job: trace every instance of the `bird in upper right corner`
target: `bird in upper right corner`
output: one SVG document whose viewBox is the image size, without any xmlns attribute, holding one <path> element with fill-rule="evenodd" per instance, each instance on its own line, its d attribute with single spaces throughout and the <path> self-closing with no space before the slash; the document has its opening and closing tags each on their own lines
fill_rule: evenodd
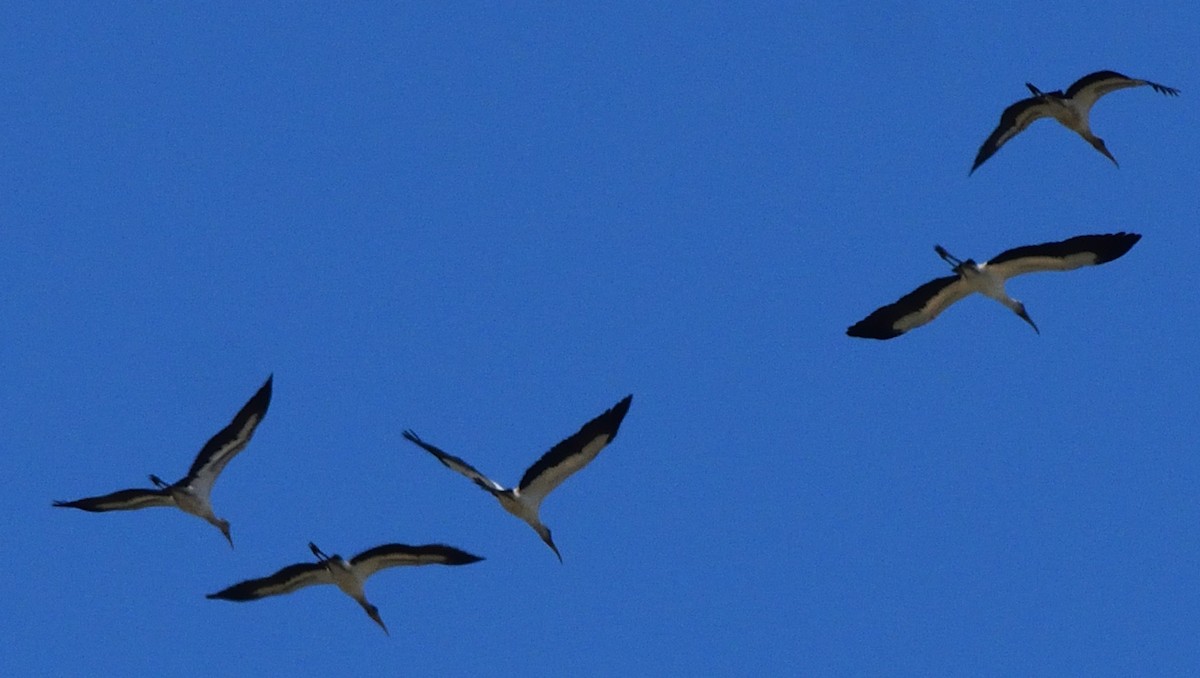
<svg viewBox="0 0 1200 678">
<path fill-rule="evenodd" d="M 1068 87 L 1065 93 L 1061 91 L 1043 92 L 1029 82 L 1025 84 L 1034 96 L 1016 102 L 1004 110 L 998 126 L 980 147 L 969 174 L 971 174 L 1006 143 L 1036 120 L 1045 117 L 1052 117 L 1084 138 L 1099 152 L 1116 164 L 1116 160 L 1106 147 L 1105 142 L 1091 132 L 1089 124 L 1089 113 L 1095 102 L 1102 96 L 1115 90 L 1146 85 L 1165 95 L 1178 96 L 1179 90 L 1146 80 L 1131 78 L 1115 72 L 1105 70 L 1086 75 Z"/>
</svg>

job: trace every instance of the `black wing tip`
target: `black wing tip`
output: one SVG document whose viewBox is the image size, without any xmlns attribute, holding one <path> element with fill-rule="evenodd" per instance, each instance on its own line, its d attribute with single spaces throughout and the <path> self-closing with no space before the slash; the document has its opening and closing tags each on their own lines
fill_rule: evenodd
<svg viewBox="0 0 1200 678">
<path fill-rule="evenodd" d="M 67 508 L 71 508 L 93 513 L 105 512 L 104 509 L 98 508 L 93 504 L 89 503 L 89 499 L 82 499 L 71 501 L 60 501 L 56 500 L 52 502 L 52 507 Z"/>
<path fill-rule="evenodd" d="M 1149 81 L 1144 82 L 1151 87 L 1155 91 L 1168 96 L 1177 96 L 1180 94 L 1180 90 L 1176 88 L 1163 85 L 1162 84 Z"/>
<path fill-rule="evenodd" d="M 609 439 L 607 444 L 610 444 L 616 437 L 620 427 L 631 405 L 633 396 L 630 394 L 624 398 L 609 409 L 597 418 L 606 420 L 605 427 L 609 433 Z"/>
<path fill-rule="evenodd" d="M 994 153 L 993 149 L 988 148 L 990 138 L 978 151 L 968 175 L 970 176 Z"/>
<path fill-rule="evenodd" d="M 1121 257 L 1131 250 L 1134 245 L 1142 238 L 1142 234 L 1134 233 L 1121 232 L 1101 237 L 1105 239 L 1102 247 L 1096 251 L 1097 258 L 1095 264 L 1101 264 L 1109 262 Z"/>
<path fill-rule="evenodd" d="M 255 403 L 254 409 L 265 414 L 270 402 L 273 391 L 273 373 L 271 373 L 263 384 L 248 403 Z"/>
<path fill-rule="evenodd" d="M 995 132 L 986 140 L 977 153 L 976 157 L 971 168 L 968 173 L 970 177 L 976 170 L 996 153 L 998 147 L 994 145 L 993 138 L 997 135 Z"/>
<path fill-rule="evenodd" d="M 617 415 L 622 419 L 628 411 L 631 406 L 633 395 L 629 394 L 612 407 L 609 411 Z"/>
<path fill-rule="evenodd" d="M 851 337 L 881 340 L 888 340 L 902 335 L 904 332 L 898 331 L 890 324 L 870 322 L 866 319 L 846 329 L 846 335 Z"/>
<path fill-rule="evenodd" d="M 226 590 L 206 595 L 206 599 L 217 600 L 223 600 L 235 602 L 244 602 L 254 600 L 257 598 L 243 594 L 241 594 L 235 591 Z"/>
<path fill-rule="evenodd" d="M 441 545 L 445 552 L 446 560 L 445 564 L 450 565 L 464 565 L 471 564 L 485 560 L 485 558 L 449 546 Z"/>
</svg>

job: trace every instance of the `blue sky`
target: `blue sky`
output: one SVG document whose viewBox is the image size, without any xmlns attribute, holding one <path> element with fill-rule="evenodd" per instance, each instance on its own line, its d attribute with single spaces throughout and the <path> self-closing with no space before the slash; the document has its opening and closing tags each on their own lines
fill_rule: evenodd
<svg viewBox="0 0 1200 678">
<path fill-rule="evenodd" d="M 541 675 L 1182 675 L 1200 664 L 1200 459 L 1196 453 L 1198 276 L 1195 3 L 1030 3 L 750 4 L 610 2 L 590 9 L 520 3 L 334 5 L 13 3 L 0 10 L 4 200 L 0 201 L 0 349 L 7 574 L 0 582 L 4 675 L 476 674 L 498 670 Z M 1013 280 L 1041 335 L 988 299 L 968 298 L 928 326 L 888 343 L 847 338 L 845 327 L 947 269 L 932 245 L 981 260 L 1013 246 L 1123 230 L 1145 235 L 1127 256 L 1103 267 Z M 616 441 L 542 506 L 565 563 L 485 494 L 400 437 L 406 427 L 509 484 L 542 452 L 630 392 L 635 400 Z M 97 515 L 50 508 L 50 502 L 145 485 L 148 472 L 174 480 L 271 372 L 275 398 L 255 438 L 218 481 L 212 500 L 232 526 L 235 551 L 203 521 L 166 509 Z M 307 541 L 346 555 L 386 542 L 445 542 L 488 558 L 475 566 L 385 570 L 366 584 L 391 637 L 332 586 L 242 605 L 204 599 L 205 594 L 308 558 Z M 1141 88 L 1106 96 L 1091 117 L 1121 169 L 1055 122 L 1038 122 L 967 178 L 977 148 L 1028 81 L 1050 91 L 1103 68 L 1181 88 L 1179 99 Z"/>
</svg>

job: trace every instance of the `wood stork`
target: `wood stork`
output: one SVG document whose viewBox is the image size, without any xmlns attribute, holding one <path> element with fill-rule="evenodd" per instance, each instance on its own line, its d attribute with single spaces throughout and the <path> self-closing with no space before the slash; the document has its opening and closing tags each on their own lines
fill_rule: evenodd
<svg viewBox="0 0 1200 678">
<path fill-rule="evenodd" d="M 161 506 L 174 506 L 190 514 L 197 516 L 218 528 L 233 547 L 229 522 L 215 516 L 210 500 L 211 490 L 218 476 L 231 459 L 245 447 L 267 411 L 272 393 L 272 374 L 257 392 L 242 408 L 228 425 L 212 437 L 199 452 L 187 474 L 174 484 L 168 484 L 152 473 L 149 477 L 156 489 L 127 489 L 105 495 L 85 498 L 74 501 L 55 501 L 52 506 L 75 508 L 91 512 L 130 510 Z"/>
<path fill-rule="evenodd" d="M 544 498 L 565 479 L 592 461 L 602 449 L 614 439 L 631 403 L 632 395 L 628 395 L 610 409 L 582 426 L 578 432 L 558 443 L 526 470 L 517 487 L 508 489 L 488 478 L 462 459 L 449 454 L 419 438 L 412 430 L 403 431 L 404 437 L 432 454 L 447 467 L 469 478 L 496 498 L 505 510 L 530 525 L 561 561 L 562 557 L 552 539 L 550 530 L 539 520 L 540 505 Z"/>
<path fill-rule="evenodd" d="M 1107 149 L 1104 141 L 1091 132 L 1089 124 L 1089 113 L 1096 100 L 1107 93 L 1120 89 L 1147 85 L 1164 95 L 1177 96 L 1180 90 L 1145 80 L 1134 79 L 1112 71 L 1105 70 L 1086 75 L 1071 85 L 1066 91 L 1043 92 L 1029 82 L 1025 84 L 1034 96 L 1019 101 L 1006 108 L 997 127 L 981 146 L 969 174 L 973 172 L 1007 142 L 1028 127 L 1033 121 L 1045 117 L 1052 117 L 1068 128 L 1076 132 L 1116 165 L 1117 161 Z"/>
<path fill-rule="evenodd" d="M 884 340 L 893 338 L 931 321 L 952 304 L 974 292 L 980 293 L 1002 303 L 1038 331 L 1022 303 L 1008 296 L 1004 287 L 1007 279 L 1020 274 L 1043 271 L 1064 271 L 1086 266 L 1106 263 L 1122 256 L 1142 237 L 1138 234 L 1121 232 L 1114 234 L 1076 236 L 1063 241 L 1019 247 L 1002 252 L 990 261 L 982 263 L 957 259 L 939 245 L 934 247 L 937 254 L 953 266 L 955 275 L 935 279 L 919 287 L 896 302 L 878 309 L 848 329 L 846 333 L 850 336 Z"/>
<path fill-rule="evenodd" d="M 348 561 L 338 555 L 328 556 L 311 541 L 308 546 L 319 561 L 315 563 L 301 563 L 288 566 L 267 577 L 243 581 L 205 597 L 241 602 L 290 593 L 298 589 L 315 584 L 333 584 L 360 604 L 369 617 L 388 633 L 388 629 L 379 615 L 378 608 L 367 601 L 363 586 L 366 579 L 379 570 L 399 566 L 414 566 L 434 564 L 461 565 L 479 562 L 482 558 L 450 546 L 438 544 L 415 546 L 394 543 L 374 547 L 355 556 Z"/>
</svg>

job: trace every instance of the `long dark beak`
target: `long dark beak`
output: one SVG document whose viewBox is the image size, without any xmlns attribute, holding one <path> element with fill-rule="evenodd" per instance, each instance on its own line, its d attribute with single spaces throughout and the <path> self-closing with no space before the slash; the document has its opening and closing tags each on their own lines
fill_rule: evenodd
<svg viewBox="0 0 1200 678">
<path fill-rule="evenodd" d="M 223 535 L 228 541 L 232 550 L 234 548 L 234 544 L 231 537 L 231 533 L 229 527 L 222 527 L 221 531 Z"/>
<path fill-rule="evenodd" d="M 551 534 L 548 528 L 545 528 L 544 534 L 540 532 L 539 533 L 543 540 L 552 550 L 558 558 L 561 564 L 563 561 L 562 556 L 551 538 Z"/>
<path fill-rule="evenodd" d="M 1103 140 L 1097 138 L 1092 144 L 1095 149 L 1108 158 L 1119 168 L 1119 164 L 1113 155 L 1108 150 Z"/>
<path fill-rule="evenodd" d="M 330 558 L 322 551 L 312 542 L 309 542 L 308 546 L 314 555 L 319 559 L 323 561 Z"/>
<path fill-rule="evenodd" d="M 1016 314 L 1025 321 L 1034 329 L 1036 333 L 1040 335 L 1040 331 L 1034 322 L 1024 309 L 1023 306 L 1020 311 Z"/>
<path fill-rule="evenodd" d="M 364 609 L 370 618 L 378 624 L 384 631 L 386 635 L 390 636 L 390 633 L 378 612 L 378 610 L 374 605 L 363 604 Z"/>
</svg>

